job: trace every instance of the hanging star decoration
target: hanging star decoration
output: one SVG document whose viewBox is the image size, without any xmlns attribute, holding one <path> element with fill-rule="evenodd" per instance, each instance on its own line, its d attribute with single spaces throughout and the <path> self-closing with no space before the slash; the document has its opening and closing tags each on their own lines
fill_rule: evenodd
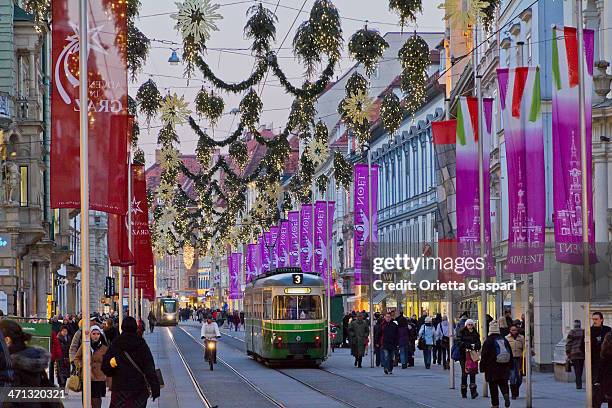
<svg viewBox="0 0 612 408">
<path fill-rule="evenodd" d="M 479 18 L 486 18 L 484 11 L 489 5 L 489 1 L 479 0 L 447 0 L 437 7 L 445 10 L 445 20 L 448 20 L 453 25 L 465 32 L 469 32 Z"/>
<path fill-rule="evenodd" d="M 161 150 L 160 159 L 161 163 L 160 163 L 162 170 L 168 170 L 177 168 L 180 163 L 180 159 L 178 150 L 171 146 L 167 146 Z"/>
<path fill-rule="evenodd" d="M 172 95 L 168 94 L 162 101 L 160 111 L 161 109 L 161 120 L 168 125 L 174 130 L 176 126 L 186 123 L 188 117 L 191 113 L 187 103 L 184 98 L 184 96 L 179 96 L 175 93 Z"/>
<path fill-rule="evenodd" d="M 262 194 L 259 194 L 255 200 L 253 204 L 253 211 L 255 216 L 260 218 L 264 216 L 266 211 L 267 205 L 265 199 Z"/>
<path fill-rule="evenodd" d="M 372 115 L 374 107 L 374 101 L 367 93 L 359 89 L 357 92 L 347 98 L 343 106 L 347 117 L 352 123 L 358 124 L 369 121 Z"/>
<path fill-rule="evenodd" d="M 194 247 L 189 244 L 190 243 L 185 243 L 184 247 L 183 248 L 183 259 L 184 265 L 186 269 L 191 269 L 194 263 L 195 256 L 195 252 Z"/>
<path fill-rule="evenodd" d="M 329 148 L 326 141 L 319 138 L 313 138 L 307 147 L 306 152 L 307 156 L 313 164 L 317 167 L 326 161 L 329 156 Z"/>
<path fill-rule="evenodd" d="M 184 40 L 190 37 L 197 43 L 210 39 L 211 32 L 219 30 L 215 22 L 223 18 L 221 14 L 217 12 L 220 6 L 217 4 L 211 4 L 210 0 L 186 0 L 182 3 L 178 2 L 175 3 L 178 8 L 178 13 L 171 14 L 171 18 L 177 21 L 175 27 L 181 34 Z"/>
</svg>

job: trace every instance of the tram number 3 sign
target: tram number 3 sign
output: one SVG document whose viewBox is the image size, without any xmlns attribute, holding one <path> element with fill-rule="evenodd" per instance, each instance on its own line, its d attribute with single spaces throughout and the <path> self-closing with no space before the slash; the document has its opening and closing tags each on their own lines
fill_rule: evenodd
<svg viewBox="0 0 612 408">
<path fill-rule="evenodd" d="M 303 282 L 303 274 L 292 274 L 292 276 L 293 284 L 297 285 L 301 285 Z"/>
</svg>

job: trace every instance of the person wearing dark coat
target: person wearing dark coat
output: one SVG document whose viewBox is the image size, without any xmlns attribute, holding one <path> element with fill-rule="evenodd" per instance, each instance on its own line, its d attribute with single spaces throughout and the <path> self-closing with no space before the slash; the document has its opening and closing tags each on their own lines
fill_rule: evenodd
<svg viewBox="0 0 612 408">
<path fill-rule="evenodd" d="M 384 317 L 381 327 L 380 334 L 376 342 L 379 346 L 382 352 L 382 362 L 385 374 L 392 374 L 393 366 L 393 358 L 399 343 L 399 331 L 397 323 L 391 319 L 391 315 L 388 311 Z"/>
<path fill-rule="evenodd" d="M 157 324 L 157 320 L 154 313 L 153 314 L 153 310 L 150 310 L 147 318 L 149 323 L 150 332 L 153 333 L 155 325 Z M 186 318 L 183 320 L 187 320 Z"/>
<path fill-rule="evenodd" d="M 111 344 L 114 340 L 119 334 L 117 328 L 114 323 L 113 319 L 108 318 L 104 322 L 103 327 L 104 335 L 108 344 Z"/>
<path fill-rule="evenodd" d="M 510 407 L 510 393 L 508 381 L 510 377 L 510 371 L 512 367 L 512 359 L 513 359 L 511 347 L 507 339 L 500 334 L 500 330 L 497 321 L 491 321 L 489 324 L 489 330 L 488 335 L 482 347 L 480 363 L 480 371 L 484 372 L 486 381 L 489 387 L 492 408 L 499 408 L 499 391 L 502 394 L 506 408 Z M 504 351 L 509 355 L 507 361 L 503 362 L 498 362 L 498 347 L 500 351 L 500 356 Z M 504 350 L 501 349 L 501 345 L 497 342 L 503 343 Z"/>
<path fill-rule="evenodd" d="M 137 321 L 132 317 L 126 317 L 122 324 L 122 332 L 111 345 L 104 357 L 102 364 L 102 370 L 106 376 L 112 377 L 111 397 L 110 408 L 142 408 L 146 407 L 149 396 L 154 400 L 160 396 L 160 385 L 155 370 L 155 363 L 150 350 L 145 340 L 137 334 Z M 144 375 L 140 374 L 139 369 Z"/>
<path fill-rule="evenodd" d="M 478 396 L 476 380 L 476 372 L 472 371 L 468 373 L 466 371 L 466 363 L 468 355 L 470 351 L 479 351 L 481 347 L 480 335 L 475 328 L 475 323 L 472 319 L 468 319 L 465 321 L 465 325 L 459 332 L 457 338 L 457 342 L 460 352 L 461 378 L 461 394 L 462 398 L 467 398 L 467 379 L 469 374 L 470 382 L 469 386 L 472 399 L 474 399 Z"/>
<path fill-rule="evenodd" d="M 382 352 L 377 340 L 380 337 L 382 328 L 382 324 L 384 320 L 383 318 L 378 318 L 375 322 L 375 327 L 374 325 L 373 331 L 374 339 L 377 341 L 374 341 L 373 348 L 374 353 L 375 357 L 375 361 L 376 367 L 380 367 L 381 363 L 381 356 Z"/>
<path fill-rule="evenodd" d="M 38 347 L 27 346 L 26 344 L 31 338 L 30 333 L 25 333 L 19 324 L 10 320 L 0 320 L 0 331 L 6 343 L 10 357 L 10 364 L 12 372 L 11 387 L 50 387 L 51 385 L 46 370 L 48 368 L 51 357 L 47 351 Z M 34 402 L 25 404 L 16 402 L 14 403 L 5 401 L 1 404 L 3 408 L 16 408 L 26 406 L 30 408 L 42 408 L 44 403 Z"/>
<path fill-rule="evenodd" d="M 582 389 L 582 380 L 585 357 L 585 353 L 584 330 L 582 329 L 580 320 L 575 320 L 573 329 L 568 334 L 566 340 L 566 358 L 571 361 L 572 366 L 574 367 L 576 389 Z"/>
<path fill-rule="evenodd" d="M 608 405 L 612 404 L 612 333 L 609 332 L 605 337 L 601 347 L 600 358 L 600 368 L 601 388 L 601 392 L 603 396 L 603 400 L 607 401 Z"/>
<path fill-rule="evenodd" d="M 604 403 L 604 397 L 601 388 L 601 357 L 600 357 L 603 341 L 607 334 L 611 332 L 611 328 L 603 324 L 604 322 L 603 314 L 597 311 L 592 314 L 591 339 L 591 363 L 592 371 L 593 393 L 593 407 L 598 408 Z"/>
<path fill-rule="evenodd" d="M 351 347 L 351 352 L 355 359 L 354 366 L 361 368 L 362 366 L 362 359 L 364 355 L 369 334 L 369 324 L 364 320 L 364 316 L 360 313 L 357 317 L 357 319 L 352 321 L 349 326 L 348 331 Z"/>
<path fill-rule="evenodd" d="M 71 339 L 68 333 L 68 326 L 62 326 L 59 331 L 58 337 L 57 338 L 59 342 L 61 350 L 61 358 L 56 361 L 56 372 L 58 383 L 61 388 L 65 388 L 66 382 L 70 375 L 70 369 L 69 350 L 71 342 Z"/>
<path fill-rule="evenodd" d="M 398 342 L 400 354 L 400 361 L 403 369 L 414 366 L 414 358 L 416 334 L 416 328 L 412 321 L 404 317 L 402 312 L 397 320 L 399 333 L 399 342 Z"/>
</svg>

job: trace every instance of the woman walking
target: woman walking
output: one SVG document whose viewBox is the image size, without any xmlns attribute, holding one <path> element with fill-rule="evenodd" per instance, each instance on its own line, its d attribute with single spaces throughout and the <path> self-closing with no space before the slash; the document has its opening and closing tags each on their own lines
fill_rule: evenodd
<svg viewBox="0 0 612 408">
<path fill-rule="evenodd" d="M 145 408 L 150 395 L 154 400 L 160 396 L 160 385 L 155 370 L 155 364 L 150 350 L 144 339 L 137 334 L 137 321 L 132 317 L 126 317 L 121 325 L 122 332 L 111 345 L 103 359 L 102 370 L 106 375 L 113 378 L 110 408 Z"/>
<path fill-rule="evenodd" d="M 357 318 L 350 323 L 348 330 L 351 347 L 351 352 L 355 359 L 354 364 L 357 367 L 362 368 L 362 359 L 364 355 L 369 334 L 369 330 L 368 323 L 363 319 L 363 315 L 360 313 Z"/>
<path fill-rule="evenodd" d="M 62 326 L 59 331 L 58 338 L 57 336 L 61 349 L 61 358 L 56 361 L 56 368 L 58 383 L 61 388 L 65 387 L 67 379 L 69 378 L 70 374 L 69 347 L 70 348 L 71 339 L 68 333 L 68 326 Z"/>
<path fill-rule="evenodd" d="M 477 363 L 472 356 L 473 352 L 478 352 L 481 348 L 480 336 L 475 327 L 475 322 L 471 319 L 467 319 L 463 328 L 458 333 L 457 343 L 460 350 L 461 380 L 461 394 L 462 398 L 467 398 L 467 390 L 468 386 L 467 381 L 469 375 L 470 382 L 469 386 L 472 399 L 474 399 L 478 396 L 476 380 L 476 375 L 478 370 Z"/>
<path fill-rule="evenodd" d="M 430 369 L 432 360 L 432 352 L 435 342 L 434 336 L 435 330 L 432 324 L 432 319 L 429 315 L 425 319 L 424 323 L 421 327 L 418 334 L 418 338 L 419 348 L 423 351 L 424 363 L 426 369 Z"/>
<path fill-rule="evenodd" d="M 509 329 L 509 333 L 506 338 L 511 348 L 513 357 L 512 362 L 512 366 L 510 376 L 510 387 L 512 399 L 518 399 L 520 387 L 522 383 L 522 369 L 523 353 L 525 342 L 525 338 L 519 334 L 518 327 L 512 324 Z"/>
<path fill-rule="evenodd" d="M 101 408 L 102 404 L 102 398 L 106 396 L 106 377 L 102 369 L 102 364 L 104 356 L 108 349 L 108 345 L 106 339 L 103 334 L 102 330 L 99 326 L 95 325 L 90 328 L 90 351 L 91 357 L 90 361 L 91 369 L 91 404 L 92 408 Z M 74 362 L 77 368 L 82 369 L 83 351 L 81 345 L 76 354 Z"/>
<path fill-rule="evenodd" d="M 150 332 L 153 333 L 155 325 L 157 324 L 157 320 L 154 313 L 153 314 L 153 310 L 150 310 L 148 316 L 148 320 L 149 324 Z M 188 319 L 183 319 L 186 320 Z"/>
</svg>

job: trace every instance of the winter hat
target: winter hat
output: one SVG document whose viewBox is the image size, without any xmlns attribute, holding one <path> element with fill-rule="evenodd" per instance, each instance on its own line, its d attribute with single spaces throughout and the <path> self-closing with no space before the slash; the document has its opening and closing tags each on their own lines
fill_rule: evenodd
<svg viewBox="0 0 612 408">
<path fill-rule="evenodd" d="M 475 323 L 473 319 L 467 319 L 465 322 L 465 326 L 466 326 L 470 324 L 475 325 Z"/>
<path fill-rule="evenodd" d="M 432 318 L 428 316 L 428 317 L 425 318 L 425 323 L 432 323 Z"/>
<path fill-rule="evenodd" d="M 500 330 L 499 325 L 496 321 L 492 321 L 489 325 L 489 335 L 496 334 L 500 334 Z"/>
</svg>

